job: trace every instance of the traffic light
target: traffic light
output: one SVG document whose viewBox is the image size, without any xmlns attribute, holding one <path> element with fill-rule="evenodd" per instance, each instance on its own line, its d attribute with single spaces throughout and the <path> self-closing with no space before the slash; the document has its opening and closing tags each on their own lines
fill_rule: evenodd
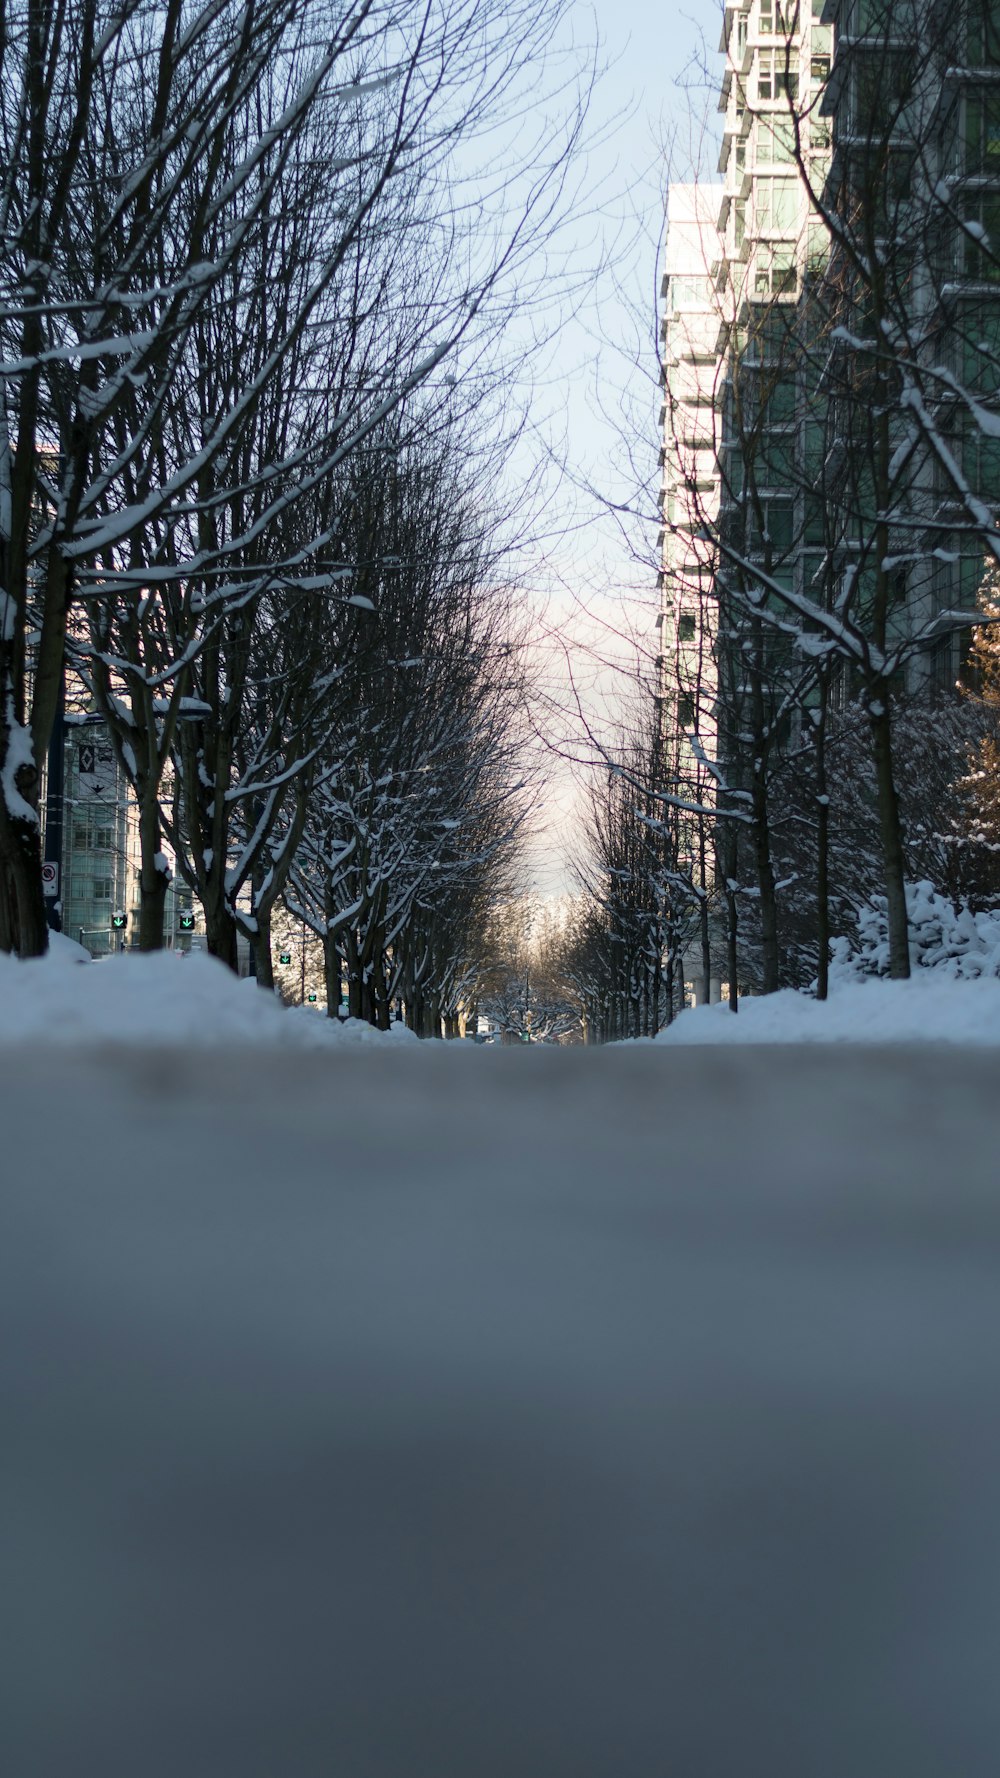
<svg viewBox="0 0 1000 1778">
<path fill-rule="evenodd" d="M 122 911 L 113 912 L 111 923 L 114 930 L 121 931 L 126 929 L 128 921 L 128 914 Z"/>
<path fill-rule="evenodd" d="M 280 965 L 285 966 L 290 965 L 292 960 L 291 953 L 287 951 L 281 951 L 278 960 Z"/>
<path fill-rule="evenodd" d="M 306 995 L 307 1003 L 313 1004 L 317 1002 L 318 998 L 317 994 L 314 991 Z"/>
<path fill-rule="evenodd" d="M 195 928 L 195 917 L 193 913 L 184 913 L 182 912 L 179 917 L 179 928 L 181 932 L 193 932 Z"/>
</svg>

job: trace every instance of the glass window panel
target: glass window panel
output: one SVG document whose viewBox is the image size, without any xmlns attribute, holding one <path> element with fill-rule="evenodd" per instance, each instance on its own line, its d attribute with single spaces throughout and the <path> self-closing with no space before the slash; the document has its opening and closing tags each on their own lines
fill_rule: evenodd
<svg viewBox="0 0 1000 1778">
<path fill-rule="evenodd" d="M 1000 390 L 1000 307 L 969 312 L 962 319 L 963 341 L 963 374 L 966 384 L 977 393 L 993 394 Z"/>
<path fill-rule="evenodd" d="M 1000 0 L 968 0 L 967 54 L 970 62 L 978 66 L 986 65 L 993 66 L 1000 64 Z"/>
<path fill-rule="evenodd" d="M 966 169 L 972 174 L 1000 171 L 1000 94 L 989 89 L 967 94 L 965 117 Z"/>
<path fill-rule="evenodd" d="M 797 389 L 794 376 L 789 374 L 780 377 L 768 388 L 765 394 L 766 422 L 771 425 L 785 425 L 794 420 L 796 412 Z"/>
<path fill-rule="evenodd" d="M 822 498 L 817 495 L 807 494 L 805 501 L 804 526 L 803 540 L 806 544 L 821 545 L 825 542 L 825 507 Z"/>
</svg>

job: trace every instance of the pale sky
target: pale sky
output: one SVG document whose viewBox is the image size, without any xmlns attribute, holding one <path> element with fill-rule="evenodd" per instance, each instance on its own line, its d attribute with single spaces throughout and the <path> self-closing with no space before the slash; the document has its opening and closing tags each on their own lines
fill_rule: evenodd
<svg viewBox="0 0 1000 1778">
<path fill-rule="evenodd" d="M 637 633 L 642 646 L 651 646 L 655 598 L 655 575 L 637 563 L 618 525 L 573 481 L 594 482 L 608 499 L 625 500 L 633 490 L 623 439 L 633 438 L 639 470 L 655 475 L 659 397 L 655 351 L 657 264 L 665 183 L 688 175 L 703 136 L 702 123 L 689 120 L 704 113 L 704 53 L 713 74 L 722 67 L 717 52 L 721 10 L 716 0 L 703 0 L 678 12 L 659 0 L 598 0 L 580 8 L 581 23 L 592 14 L 610 67 L 600 82 L 593 104 L 588 182 L 600 197 L 600 215 L 580 219 L 580 231 L 598 261 L 602 245 L 610 258 L 582 311 L 563 329 L 537 400 L 552 416 L 553 435 L 561 440 L 570 474 L 562 479 L 548 562 L 540 577 L 545 584 L 544 607 L 548 626 L 588 640 L 600 657 L 633 652 L 613 634 L 620 629 Z M 550 754 L 543 761 L 546 792 L 539 837 L 532 847 L 531 865 L 535 886 L 542 894 L 560 893 L 570 886 L 566 859 L 573 842 L 575 789 L 570 769 Z M 626 688 L 613 671 L 599 669 L 579 645 L 572 655 L 572 675 L 594 721 L 599 723 Z M 570 751 L 586 751 L 573 736 L 574 693 L 559 645 L 541 638 L 542 676 L 555 706 L 566 705 L 567 717 L 560 728 Z M 714 156 L 703 156 L 703 171 L 714 172 Z M 560 730 L 558 707 L 550 717 L 553 732 Z"/>
</svg>

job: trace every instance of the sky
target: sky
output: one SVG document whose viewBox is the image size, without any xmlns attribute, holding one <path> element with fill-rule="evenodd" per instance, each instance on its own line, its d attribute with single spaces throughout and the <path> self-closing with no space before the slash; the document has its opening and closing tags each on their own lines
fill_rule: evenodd
<svg viewBox="0 0 1000 1778">
<path fill-rule="evenodd" d="M 534 400 L 558 454 L 564 457 L 544 564 L 536 576 L 538 666 L 544 694 L 542 724 L 557 750 L 542 753 L 543 800 L 529 862 L 534 889 L 549 896 L 573 889 L 572 854 L 578 849 L 580 760 L 594 750 L 582 732 L 577 713 L 578 697 L 592 726 L 606 726 L 627 689 L 627 677 L 605 663 L 634 660 L 633 632 L 640 650 L 652 650 L 656 570 L 635 558 L 633 544 L 652 550 L 656 527 L 628 534 L 602 502 L 627 503 L 635 492 L 630 450 L 640 473 L 655 481 L 659 398 L 656 357 L 658 257 L 667 180 L 686 176 L 703 132 L 690 118 L 705 111 L 703 66 L 722 67 L 716 51 L 721 8 L 711 0 L 677 13 L 659 0 L 598 0 L 579 8 L 581 32 L 589 19 L 601 40 L 604 67 L 592 103 L 586 182 L 596 201 L 573 221 L 580 251 L 602 267 L 582 305 L 562 328 Z"/>
</svg>

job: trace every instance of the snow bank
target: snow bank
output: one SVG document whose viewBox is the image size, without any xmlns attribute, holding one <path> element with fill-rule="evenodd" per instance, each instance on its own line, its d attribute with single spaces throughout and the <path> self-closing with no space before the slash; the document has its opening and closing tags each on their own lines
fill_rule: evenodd
<svg viewBox="0 0 1000 1778">
<path fill-rule="evenodd" d="M 0 954 L 0 1044 L 11 1045 L 34 1041 L 65 1045 L 100 1043 L 225 1047 L 263 1045 L 301 1050 L 356 1043 L 417 1042 L 401 1025 L 383 1034 L 361 1021 L 337 1022 L 317 1012 L 284 1008 L 277 998 L 259 990 L 254 982 L 241 982 L 216 959 L 195 952 L 185 958 L 171 953 L 114 955 L 95 964 L 74 941 L 61 937 L 43 959 L 24 962 Z"/>
<path fill-rule="evenodd" d="M 957 909 L 926 880 L 906 885 L 906 896 L 911 966 L 918 971 L 931 969 L 955 980 L 971 980 L 985 976 L 1000 977 L 1000 910 L 974 911 L 964 904 Z M 831 946 L 831 983 L 854 981 L 872 976 L 889 976 L 889 948 L 886 898 L 876 895 L 869 906 L 859 910 L 857 941 L 852 945 L 846 937 L 834 940 Z"/>
<path fill-rule="evenodd" d="M 918 969 L 909 981 L 896 982 L 874 978 L 834 983 L 826 1003 L 791 989 L 767 996 L 743 999 L 735 1017 L 725 1003 L 685 1011 L 653 1042 L 673 1044 L 928 1043 L 1000 1046 L 1000 979 L 957 980 L 939 969 Z"/>
</svg>

